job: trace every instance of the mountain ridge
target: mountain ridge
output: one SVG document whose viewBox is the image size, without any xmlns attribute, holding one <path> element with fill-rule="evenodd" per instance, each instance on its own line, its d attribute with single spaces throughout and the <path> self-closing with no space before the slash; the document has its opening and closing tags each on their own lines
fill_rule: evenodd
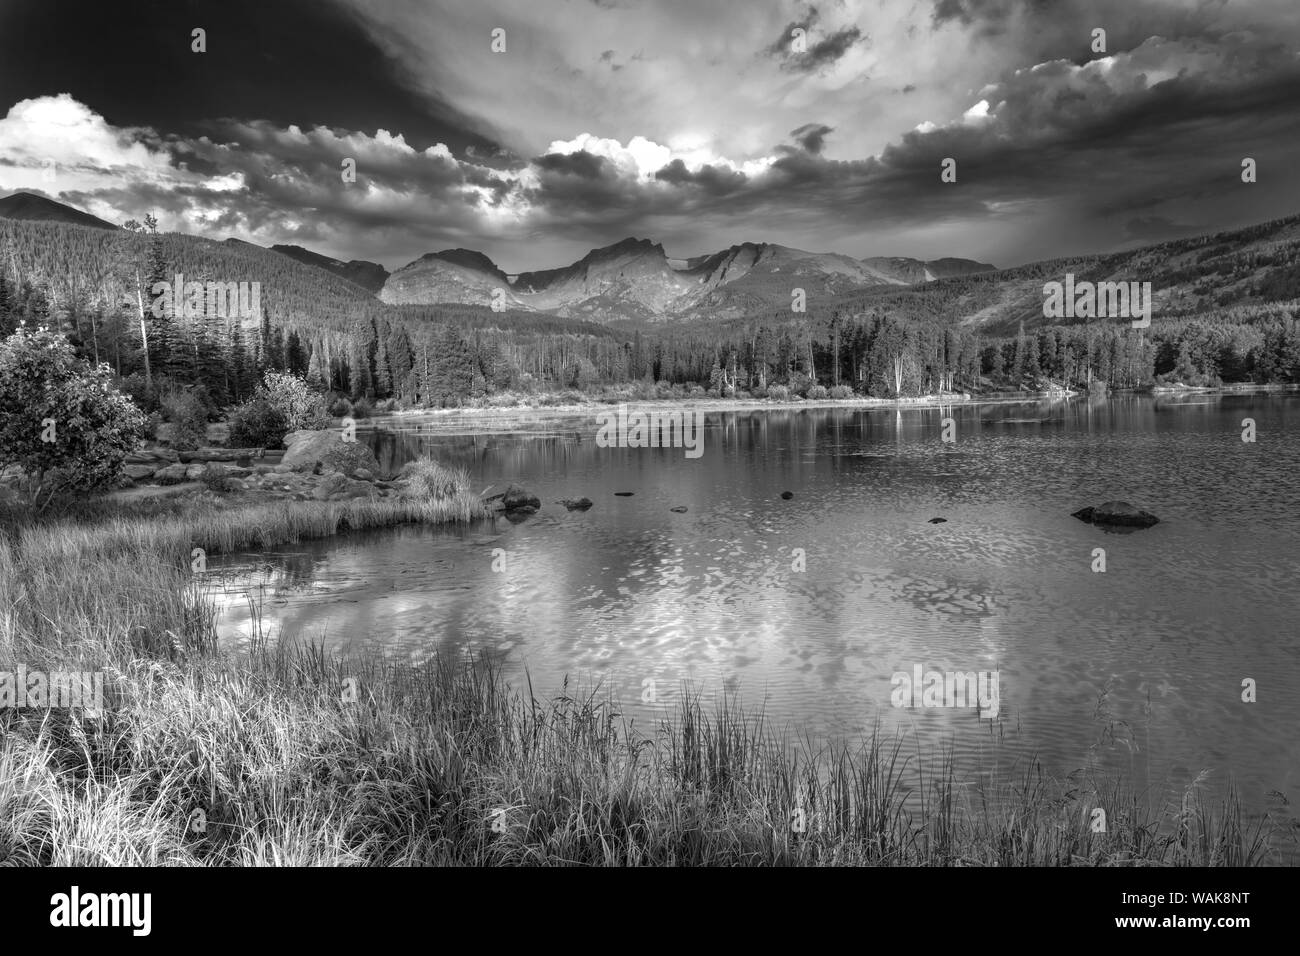
<svg viewBox="0 0 1300 956">
<path fill-rule="evenodd" d="M 488 304 L 495 297 L 505 306 L 606 322 L 627 319 L 654 321 L 709 314 L 728 318 L 762 305 L 789 304 L 793 288 L 803 288 L 808 298 L 833 296 L 863 286 L 898 285 L 995 270 L 993 265 L 968 259 L 948 258 L 925 261 L 902 257 L 857 259 L 838 253 L 814 253 L 774 243 L 743 242 L 713 253 L 687 258 L 670 258 L 658 241 L 632 237 L 595 249 L 567 266 L 519 273 L 513 278 L 487 255 L 463 249 L 429 253 L 394 271 L 378 296 L 388 304 Z"/>
<path fill-rule="evenodd" d="M 24 191 L 18 191 L 0 200 L 0 218 L 28 221 L 58 221 L 108 230 L 117 230 L 119 227 L 74 207 L 36 194 Z"/>
</svg>

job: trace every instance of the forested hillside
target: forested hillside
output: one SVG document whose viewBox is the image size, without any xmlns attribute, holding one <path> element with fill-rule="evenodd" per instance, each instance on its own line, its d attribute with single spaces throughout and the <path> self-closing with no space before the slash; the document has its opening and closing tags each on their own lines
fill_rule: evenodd
<svg viewBox="0 0 1300 956">
<path fill-rule="evenodd" d="M 463 404 L 502 395 L 594 389 L 631 383 L 705 389 L 717 394 L 761 394 L 774 385 L 805 395 L 819 386 L 878 396 L 916 395 L 945 390 L 1146 385 L 1158 380 L 1194 384 L 1300 381 L 1300 219 L 1294 217 L 1243 230 L 1104 256 L 1084 257 L 946 278 L 916 286 L 881 286 L 809 302 L 806 313 L 766 307 L 742 318 L 600 324 L 540 312 L 494 311 L 482 305 L 390 305 L 333 272 L 252 244 L 159 233 L 150 219 L 113 231 L 68 223 L 0 219 L 0 335 L 24 320 L 56 324 L 87 359 L 108 364 L 137 395 L 157 390 L 159 382 L 199 387 L 213 407 L 242 401 L 266 369 L 299 373 L 318 386 L 347 396 L 414 406 Z M 1069 272 L 1080 279 L 1152 281 L 1157 306 L 1152 326 L 1142 331 L 1113 319 L 1044 324 L 1042 285 Z M 153 313 L 151 288 L 181 272 L 187 281 L 260 282 L 260 313 L 245 319 Z"/>
</svg>

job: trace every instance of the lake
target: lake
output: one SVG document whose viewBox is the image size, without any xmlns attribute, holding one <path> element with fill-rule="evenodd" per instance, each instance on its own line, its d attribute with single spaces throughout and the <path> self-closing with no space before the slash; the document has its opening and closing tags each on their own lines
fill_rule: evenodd
<svg viewBox="0 0 1300 956">
<path fill-rule="evenodd" d="M 305 543 L 286 553 L 228 556 L 218 561 L 223 637 L 236 646 L 250 634 L 250 600 L 275 635 L 419 660 L 436 649 L 492 655 L 519 682 L 526 670 L 539 696 L 559 692 L 565 677 L 612 692 L 623 712 L 645 724 L 673 707 L 685 681 L 709 698 L 730 691 L 779 726 L 818 737 L 900 730 L 927 751 L 949 744 L 961 774 L 994 774 L 1033 754 L 1060 777 L 1084 767 L 1121 773 L 1157 798 L 1175 800 L 1202 769 L 1212 791 L 1232 778 L 1252 812 L 1274 805 L 1268 791 L 1300 791 L 1300 597 L 1296 593 L 1300 397 L 1293 393 L 1127 396 L 929 408 L 848 408 L 706 413 L 703 455 L 691 459 L 680 448 L 599 448 L 594 417 L 547 415 L 502 424 L 465 414 L 392 418 L 366 435 L 387 468 L 423 453 L 468 468 L 478 489 L 515 480 L 542 498 L 541 512 L 518 523 L 503 518 L 453 530 L 414 527 Z M 998 671 L 999 709 L 993 720 L 968 707 L 892 707 L 892 674 L 926 671 Z M 1151 529 L 1116 535 L 1070 517 L 1073 510 L 1113 499 L 1128 500 L 1162 519 Z M 591 510 L 568 512 L 556 498 L 591 497 Z M 1242 442 L 1242 419 L 1255 419 L 1258 440 Z M 944 417 L 955 419 L 955 443 L 941 441 Z M 1256 703 L 1242 702 L 1245 679 L 1257 682 Z"/>
</svg>

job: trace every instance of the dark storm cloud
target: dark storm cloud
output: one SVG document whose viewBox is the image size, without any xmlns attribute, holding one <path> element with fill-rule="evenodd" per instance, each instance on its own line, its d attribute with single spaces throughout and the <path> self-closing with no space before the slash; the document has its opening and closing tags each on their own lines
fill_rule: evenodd
<svg viewBox="0 0 1300 956">
<path fill-rule="evenodd" d="M 601 176 L 605 160 L 585 150 L 569 154 L 548 154 L 534 158 L 533 163 L 538 169 L 575 176 L 585 179 L 595 179 Z"/>
<path fill-rule="evenodd" d="M 678 186 L 690 185 L 698 187 L 704 192 L 713 196 L 723 196 L 732 194 L 743 188 L 748 180 L 742 172 L 712 165 L 705 165 L 695 171 L 689 170 L 681 159 L 675 159 L 655 173 L 655 180 Z"/>
<path fill-rule="evenodd" d="M 819 12 L 815 6 L 810 6 L 803 19 L 790 21 L 778 34 L 775 40 L 763 51 L 772 57 L 781 58 L 790 54 L 793 30 L 801 29 L 808 33 L 820 18 Z"/>
<path fill-rule="evenodd" d="M 834 64 L 855 44 L 864 39 L 861 29 L 855 26 L 840 29 L 821 39 L 814 42 L 810 42 L 805 52 L 793 52 L 788 38 L 780 55 L 782 70 L 800 73 L 812 73 Z"/>
<path fill-rule="evenodd" d="M 821 153 L 826 136 L 833 131 L 833 127 L 822 124 L 806 124 L 792 131 L 791 135 L 802 147 L 807 152 L 813 154 Z"/>
</svg>

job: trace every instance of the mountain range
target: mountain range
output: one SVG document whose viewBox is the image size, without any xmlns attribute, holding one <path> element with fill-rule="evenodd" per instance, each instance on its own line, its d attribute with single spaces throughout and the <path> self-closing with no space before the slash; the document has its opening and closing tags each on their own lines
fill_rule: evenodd
<svg viewBox="0 0 1300 956">
<path fill-rule="evenodd" d="M 814 253 L 775 244 L 746 242 L 712 254 L 684 259 L 669 257 L 662 246 L 648 239 L 631 238 L 594 250 L 573 264 L 554 269 L 509 275 L 484 254 L 462 248 L 427 254 L 392 273 L 377 294 L 389 304 L 490 304 L 495 296 L 506 307 L 602 322 L 626 320 L 645 322 L 697 318 L 736 318 L 760 309 L 790 307 L 793 289 L 801 288 L 809 301 L 876 286 L 897 286 L 993 271 L 995 266 L 966 259 L 855 258 L 835 253 Z"/>
<path fill-rule="evenodd" d="M 1050 323 L 1043 315 L 1043 283 L 1073 273 L 1078 281 L 1151 281 L 1157 317 L 1206 315 L 1300 300 L 1300 215 L 1261 224 L 1109 253 L 1077 256 L 1002 269 L 969 259 L 856 258 L 834 253 L 812 253 L 776 244 L 745 242 L 703 257 L 673 258 L 652 240 L 632 238 L 592 251 L 569 266 L 511 275 L 481 252 L 460 248 L 426 254 L 390 274 L 378 263 L 359 260 L 344 262 L 290 244 L 267 248 L 235 239 L 219 242 L 179 233 L 165 234 L 168 261 L 187 272 L 262 281 L 264 303 L 279 315 L 333 327 L 344 327 L 356 317 L 387 308 L 416 313 L 475 314 L 501 328 L 541 322 L 612 326 L 613 330 L 656 325 L 719 326 L 759 319 L 798 323 L 838 312 L 850 316 L 872 312 L 1003 336 Z M 19 192 L 0 201 L 0 220 L 14 220 L 9 234 L 21 238 L 17 261 L 26 273 L 74 288 L 93 286 L 104 271 L 114 225 L 44 197 Z M 791 312 L 791 290 L 805 289 L 808 314 Z M 495 294 L 501 298 L 504 312 L 489 311 Z M 68 271 L 85 272 L 73 283 Z"/>
</svg>

